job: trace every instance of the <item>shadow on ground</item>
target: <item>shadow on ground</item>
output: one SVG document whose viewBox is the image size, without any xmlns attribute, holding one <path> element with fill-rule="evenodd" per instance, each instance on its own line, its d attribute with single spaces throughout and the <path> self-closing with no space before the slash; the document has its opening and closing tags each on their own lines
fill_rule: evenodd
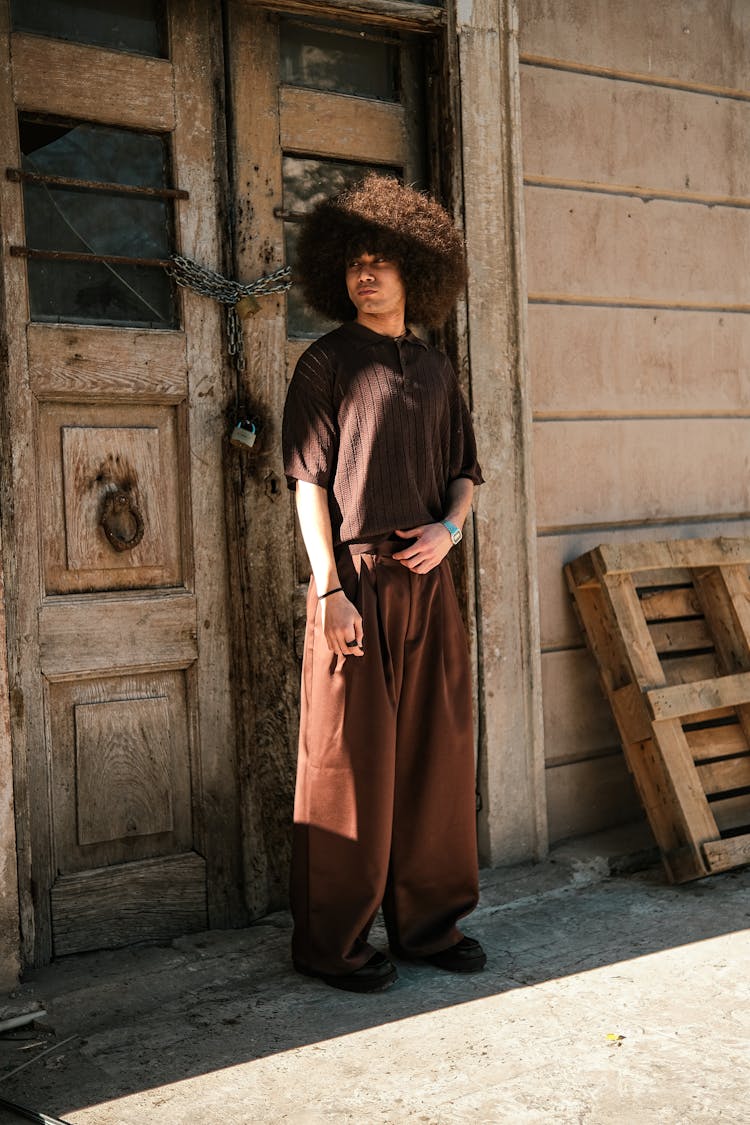
<svg viewBox="0 0 750 1125">
<path fill-rule="evenodd" d="M 243 931 L 205 933 L 175 940 L 169 947 L 138 948 L 70 957 L 30 976 L 23 991 L 43 1001 L 50 1015 L 38 1033 L 39 1045 L 21 1056 L 18 1044 L 4 1043 L 0 1061 L 4 1074 L 34 1053 L 76 1036 L 0 1085 L 2 1097 L 64 1116 L 77 1109 L 397 1021 L 698 942 L 745 929 L 750 925 L 750 870 L 737 871 L 679 887 L 667 886 L 658 867 L 637 875 L 610 878 L 575 863 L 563 870 L 548 862 L 534 867 L 484 873 L 482 904 L 465 929 L 484 943 L 490 960 L 484 973 L 461 976 L 418 965 L 399 965 L 400 981 L 387 992 L 372 996 L 347 995 L 295 974 L 289 964 L 290 921 L 281 913 Z M 374 943 L 386 948 L 382 931 L 376 932 Z"/>
</svg>

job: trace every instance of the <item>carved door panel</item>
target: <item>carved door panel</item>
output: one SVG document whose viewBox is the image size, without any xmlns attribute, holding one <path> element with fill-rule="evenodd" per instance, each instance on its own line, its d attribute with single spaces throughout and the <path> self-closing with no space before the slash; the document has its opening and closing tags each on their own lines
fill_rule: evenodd
<svg viewBox="0 0 750 1125">
<path fill-rule="evenodd" d="M 159 264 L 173 248 L 208 265 L 219 265 L 212 58 L 218 5 L 182 0 L 166 14 L 157 3 L 146 35 L 141 3 L 137 20 L 93 20 L 92 29 L 50 25 L 18 3 L 2 15 L 10 79 L 3 89 L 4 140 L 16 173 L 2 188 L 6 317 L 11 359 L 7 386 L 13 467 L 5 486 L 7 532 L 15 544 L 13 654 L 17 817 L 27 960 L 241 922 L 238 809 L 230 676 L 223 466 L 225 419 L 220 310 L 202 297 L 176 290 Z"/>
</svg>

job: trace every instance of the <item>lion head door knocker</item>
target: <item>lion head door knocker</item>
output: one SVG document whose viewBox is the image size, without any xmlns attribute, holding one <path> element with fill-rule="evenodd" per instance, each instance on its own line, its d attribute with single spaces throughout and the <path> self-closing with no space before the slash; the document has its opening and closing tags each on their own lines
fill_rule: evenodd
<svg viewBox="0 0 750 1125">
<path fill-rule="evenodd" d="M 107 494 L 104 499 L 100 520 L 100 524 L 109 543 L 117 551 L 121 552 L 132 550 L 141 542 L 144 532 L 144 520 L 129 491 L 116 490 Z"/>
</svg>

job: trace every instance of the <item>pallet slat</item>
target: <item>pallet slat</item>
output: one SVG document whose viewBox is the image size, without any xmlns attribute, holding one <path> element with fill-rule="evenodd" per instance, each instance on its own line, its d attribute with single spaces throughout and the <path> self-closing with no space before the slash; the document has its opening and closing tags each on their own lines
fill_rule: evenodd
<svg viewBox="0 0 750 1125">
<path fill-rule="evenodd" d="M 702 653 L 702 654 L 678 655 L 665 654 L 670 658 L 664 660 L 663 666 L 666 683 L 671 686 L 675 685 L 690 684 L 698 680 L 711 679 L 721 674 L 721 670 L 717 661 L 715 653 Z"/>
<path fill-rule="evenodd" d="M 690 586 L 670 589 L 660 589 L 648 590 L 641 595 L 641 604 L 647 621 L 652 622 L 695 617 L 703 614 L 694 588 Z"/>
<path fill-rule="evenodd" d="M 605 544 L 596 549 L 603 574 L 611 575 L 666 568 L 686 568 L 690 570 L 705 567 L 718 567 L 734 564 L 750 565 L 750 539 L 745 537 L 739 538 L 718 537 L 713 539 L 670 540 L 619 545 Z"/>
<path fill-rule="evenodd" d="M 702 607 L 707 624 L 715 637 L 717 654 L 723 673 L 750 672 L 750 577 L 747 568 L 736 565 L 697 571 L 694 578 L 696 592 Z M 737 717 L 746 737 L 750 740 L 750 704 L 737 706 Z"/>
<path fill-rule="evenodd" d="M 750 766 L 750 538 L 709 539 L 602 545 L 565 566 L 566 577 L 617 723 L 627 761 L 662 854 L 669 879 L 679 883 L 750 862 Z"/>
<path fill-rule="evenodd" d="M 652 640 L 657 651 L 660 655 L 666 653 L 692 651 L 713 647 L 713 641 L 705 622 L 701 617 L 696 619 L 675 621 L 658 621 L 649 625 Z"/>
<path fill-rule="evenodd" d="M 697 765 L 697 771 L 706 795 L 726 792 L 737 789 L 750 788 L 750 754 L 738 757 Z"/>
<path fill-rule="evenodd" d="M 704 844 L 703 848 L 706 860 L 712 872 L 718 872 L 730 869 L 750 862 L 750 833 L 724 840 L 711 842 Z"/>
<path fill-rule="evenodd" d="M 742 673 L 732 676 L 726 676 L 652 690 L 646 692 L 647 705 L 655 722 L 671 719 L 693 717 L 710 710 L 728 706 L 732 707 L 750 702 L 750 673 Z"/>
<path fill-rule="evenodd" d="M 710 807 L 721 832 L 726 834 L 730 832 L 735 833 L 739 830 L 744 832 L 750 829 L 750 808 L 747 794 L 733 794 L 727 795 L 717 794 L 711 802 Z"/>
<path fill-rule="evenodd" d="M 648 568 L 633 572 L 634 582 L 639 590 L 649 589 L 661 587 L 670 587 L 689 586 L 692 582 L 690 569 L 683 567 L 669 567 L 652 569 Z"/>
<path fill-rule="evenodd" d="M 654 724 L 654 741 L 661 753 L 666 766 L 673 795 L 681 816 L 684 820 L 688 845 L 697 851 L 698 845 L 719 835 L 717 823 L 709 805 L 681 725 L 676 719 Z"/>
<path fill-rule="evenodd" d="M 711 727 L 705 729 L 685 731 L 686 737 L 695 761 L 709 758 L 742 754 L 750 748 L 748 741 L 741 727 L 737 724 L 732 725 Z"/>
</svg>

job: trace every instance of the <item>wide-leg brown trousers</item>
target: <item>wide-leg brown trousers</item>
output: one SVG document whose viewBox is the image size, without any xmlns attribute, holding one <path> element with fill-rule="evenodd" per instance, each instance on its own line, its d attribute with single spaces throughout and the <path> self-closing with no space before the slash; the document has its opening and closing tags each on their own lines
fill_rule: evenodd
<svg viewBox="0 0 750 1125">
<path fill-rule="evenodd" d="M 476 906 L 478 891 L 471 686 L 467 642 L 447 561 L 426 575 L 414 574 L 386 554 L 347 554 L 339 562 L 340 581 L 363 617 L 364 657 L 337 657 L 328 649 L 322 629 L 320 603 L 311 580 L 302 675 L 301 722 L 294 822 L 291 895 L 294 922 L 293 959 L 302 967 L 332 973 L 349 973 L 366 963 L 375 950 L 368 943 L 368 934 L 381 904 L 391 944 L 415 956 L 447 949 L 462 937 L 455 923 Z"/>
</svg>

